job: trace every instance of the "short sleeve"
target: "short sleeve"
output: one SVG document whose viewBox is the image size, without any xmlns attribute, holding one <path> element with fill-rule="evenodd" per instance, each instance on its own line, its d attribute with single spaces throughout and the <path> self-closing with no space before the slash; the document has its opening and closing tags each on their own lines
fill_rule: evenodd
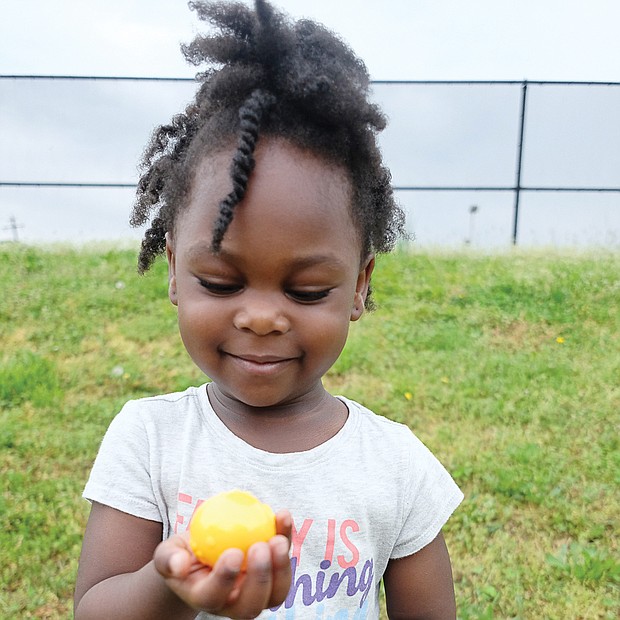
<svg viewBox="0 0 620 620">
<path fill-rule="evenodd" d="M 129 401 L 112 421 L 104 437 L 83 494 L 85 499 L 103 504 L 141 518 L 162 522 L 163 520 L 156 498 L 151 477 L 149 436 L 139 411 L 136 401 Z"/>
<path fill-rule="evenodd" d="M 406 486 L 403 490 L 405 497 L 403 504 L 402 527 L 391 555 L 394 560 L 415 553 L 433 541 L 464 497 L 461 491 L 445 468 L 420 440 L 411 433 L 409 460 L 409 475 L 405 476 Z"/>
</svg>

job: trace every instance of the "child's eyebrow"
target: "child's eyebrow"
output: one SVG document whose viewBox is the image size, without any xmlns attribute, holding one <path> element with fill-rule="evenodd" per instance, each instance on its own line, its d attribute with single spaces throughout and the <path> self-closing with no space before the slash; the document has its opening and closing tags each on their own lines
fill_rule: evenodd
<svg viewBox="0 0 620 620">
<path fill-rule="evenodd" d="M 327 253 L 322 253 L 296 257 L 292 257 L 288 265 L 294 269 L 303 269 L 319 265 L 331 268 L 338 269 L 346 268 L 346 264 L 340 258 L 335 255 Z M 221 248 L 218 252 L 214 252 L 210 243 L 197 243 L 189 248 L 186 253 L 186 258 L 190 261 L 216 257 L 226 262 L 237 264 L 241 261 L 241 257 L 237 253 Z"/>
<path fill-rule="evenodd" d="M 335 256 L 328 254 L 318 254 L 305 257 L 294 258 L 290 263 L 290 266 L 297 269 L 302 269 L 311 267 L 318 265 L 329 267 L 337 269 L 345 267 L 345 263 L 340 259 Z"/>
</svg>

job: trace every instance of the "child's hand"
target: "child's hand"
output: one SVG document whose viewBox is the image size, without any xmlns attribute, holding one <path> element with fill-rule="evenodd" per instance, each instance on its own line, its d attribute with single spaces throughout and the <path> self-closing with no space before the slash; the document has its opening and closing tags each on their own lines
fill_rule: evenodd
<svg viewBox="0 0 620 620">
<path fill-rule="evenodd" d="M 291 571 L 289 554 L 292 520 L 289 511 L 280 511 L 276 516 L 276 535 L 268 543 L 262 542 L 254 544 L 249 550 L 246 571 L 240 572 L 244 554 L 239 549 L 229 549 L 222 554 L 213 568 L 200 563 L 193 554 L 189 545 L 187 533 L 173 536 L 159 544 L 154 555 L 154 564 L 159 573 L 164 577 L 169 588 L 187 604 L 193 608 L 214 614 L 236 618 L 255 618 L 263 610 L 281 604 L 289 592 L 291 581 Z"/>
</svg>

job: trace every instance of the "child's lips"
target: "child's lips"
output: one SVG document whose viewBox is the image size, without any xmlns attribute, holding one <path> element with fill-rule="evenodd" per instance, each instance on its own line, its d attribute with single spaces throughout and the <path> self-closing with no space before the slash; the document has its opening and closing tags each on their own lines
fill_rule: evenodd
<svg viewBox="0 0 620 620">
<path fill-rule="evenodd" d="M 268 375 L 278 372 L 298 358 L 292 356 L 287 356 L 268 354 L 243 354 L 227 353 L 233 362 L 244 370 L 253 374 Z"/>
</svg>

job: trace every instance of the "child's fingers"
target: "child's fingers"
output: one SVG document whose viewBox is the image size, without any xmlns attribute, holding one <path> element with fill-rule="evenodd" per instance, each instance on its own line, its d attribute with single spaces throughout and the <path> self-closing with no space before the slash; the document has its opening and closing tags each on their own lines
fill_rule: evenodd
<svg viewBox="0 0 620 620">
<path fill-rule="evenodd" d="M 248 553 L 246 570 L 242 573 L 243 552 L 238 549 L 229 549 L 223 553 L 212 569 L 199 565 L 190 549 L 187 535 L 176 535 L 159 544 L 154 555 L 154 563 L 157 570 L 167 581 L 170 587 L 190 606 L 213 613 L 226 615 L 233 618 L 245 618 L 256 617 L 264 609 L 281 604 L 289 592 L 291 580 L 291 570 L 289 552 L 291 542 L 292 520 L 289 511 L 280 511 L 276 517 L 277 534 L 267 543 L 263 542 L 253 545 Z"/>
<path fill-rule="evenodd" d="M 292 534 L 292 518 L 290 512 L 285 509 L 281 509 L 276 515 L 276 532 L 286 537 L 290 542 Z"/>
<path fill-rule="evenodd" d="M 244 556 L 240 549 L 231 548 L 225 551 L 220 557 L 206 578 L 197 579 L 192 585 L 188 584 L 188 595 L 187 599 L 195 607 L 211 613 L 219 614 L 225 610 L 227 615 L 231 615 L 227 611 L 232 606 L 236 609 L 236 602 L 239 597 L 240 583 L 245 583 L 245 576 L 240 578 L 242 564 Z"/>
<path fill-rule="evenodd" d="M 181 578 L 187 575 L 193 563 L 193 556 L 187 546 L 186 540 L 178 534 L 158 544 L 153 557 L 155 567 L 160 574 L 166 578 Z"/>
<path fill-rule="evenodd" d="M 270 540 L 269 544 L 271 549 L 273 582 L 271 596 L 269 600 L 268 606 L 273 607 L 281 604 L 286 598 L 290 590 L 292 577 L 291 565 L 289 555 L 290 539 L 280 535 L 278 535 Z"/>
<path fill-rule="evenodd" d="M 194 560 L 187 572 L 180 575 L 174 574 L 166 575 L 162 570 L 170 569 L 171 557 L 166 558 L 162 555 L 157 561 L 168 562 L 162 569 L 156 565 L 157 569 L 166 579 L 168 585 L 172 591 L 188 605 L 193 608 L 221 615 L 225 611 L 237 600 L 239 588 L 244 578 L 241 573 L 241 567 L 243 559 L 243 552 L 239 549 L 229 549 L 222 554 L 213 569 L 201 564 Z"/>
<path fill-rule="evenodd" d="M 227 615 L 237 618 L 254 618 L 269 606 L 272 593 L 273 575 L 273 568 L 270 544 L 261 542 L 253 545 L 248 551 L 246 572 L 241 587 L 231 597 L 225 610 Z"/>
</svg>

